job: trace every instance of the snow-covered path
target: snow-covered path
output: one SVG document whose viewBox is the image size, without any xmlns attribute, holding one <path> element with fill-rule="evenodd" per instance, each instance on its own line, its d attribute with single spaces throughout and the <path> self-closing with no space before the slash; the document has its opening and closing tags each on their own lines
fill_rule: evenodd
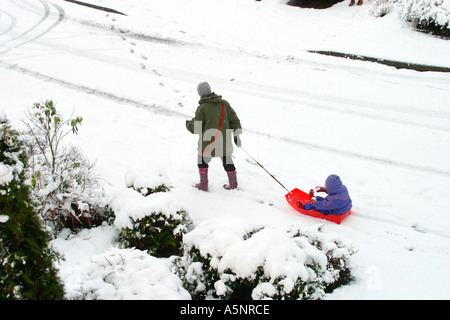
<svg viewBox="0 0 450 320">
<path fill-rule="evenodd" d="M 244 128 L 243 147 L 288 187 L 307 190 L 322 183 L 329 174 L 338 173 L 349 189 L 354 205 L 353 213 L 340 226 L 324 222 L 327 230 L 341 234 L 360 250 L 354 257 L 358 279 L 355 284 L 335 291 L 329 298 L 376 298 L 397 299 L 448 298 L 450 245 L 450 74 L 396 69 L 372 63 L 335 58 L 309 53 L 309 49 L 325 49 L 449 67 L 448 55 L 450 44 L 446 41 L 413 32 L 403 25 L 394 14 L 378 20 L 370 16 L 363 7 L 350 12 L 344 3 L 327 10 L 302 10 L 281 5 L 276 0 L 261 2 L 213 1 L 215 9 L 228 18 L 226 23 L 203 7 L 207 0 L 190 1 L 172 0 L 153 6 L 144 1 L 108 1 L 107 6 L 122 12 L 127 16 L 100 11 L 59 0 L 4 0 L 0 12 L 0 68 L 2 108 L 14 125 L 21 128 L 24 111 L 36 101 L 53 99 L 64 113 L 70 115 L 73 110 L 85 119 L 78 135 L 70 138 L 70 142 L 79 145 L 88 156 L 97 160 L 97 170 L 108 183 L 117 188 L 124 186 L 124 174 L 130 169 L 152 166 L 165 167 L 174 187 L 173 191 L 188 207 L 196 223 L 222 216 L 276 224 L 314 224 L 323 222 L 299 215 L 289 207 L 284 198 L 285 191 L 239 149 L 234 154 L 241 189 L 232 193 L 221 189 L 227 177 L 218 161 L 212 163 L 210 172 L 211 192 L 206 194 L 191 188 L 197 178 L 195 152 L 196 138 L 187 132 L 183 122 L 193 116 L 197 103 L 196 84 L 205 80 L 236 109 Z M 327 27 L 318 29 L 310 27 L 319 21 Z M 93 5 L 107 4 L 92 0 Z"/>
</svg>

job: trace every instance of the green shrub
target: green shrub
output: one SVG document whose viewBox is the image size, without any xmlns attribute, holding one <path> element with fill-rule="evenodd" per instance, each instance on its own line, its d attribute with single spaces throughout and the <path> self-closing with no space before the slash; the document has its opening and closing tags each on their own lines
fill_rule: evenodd
<svg viewBox="0 0 450 320">
<path fill-rule="evenodd" d="M 173 255 L 180 255 L 182 252 L 182 238 L 187 229 L 188 221 L 188 215 L 187 211 L 181 210 L 176 212 L 176 217 L 167 218 L 166 215 L 160 212 L 151 212 L 143 218 L 133 222 L 133 228 L 122 228 L 121 243 L 127 248 L 135 248 L 148 251 L 152 255 L 156 257 L 169 257 Z"/>
<path fill-rule="evenodd" d="M 129 188 L 118 194 L 109 207 L 114 211 L 115 217 L 114 224 L 121 232 L 120 242 L 127 248 L 135 248 L 148 251 L 152 255 L 158 257 L 168 257 L 174 255 L 178 255 L 182 253 L 182 238 L 192 223 L 189 213 L 182 204 L 178 202 L 170 191 L 169 182 L 164 170 L 153 170 L 128 172 L 126 175 L 126 183 Z"/>
<path fill-rule="evenodd" d="M 184 288 L 190 293 L 193 299 L 255 300 L 264 299 L 291 300 L 321 299 L 337 287 L 348 283 L 351 279 L 350 257 L 354 251 L 339 240 L 323 233 L 320 228 L 279 227 L 250 225 L 233 219 L 228 220 L 218 219 L 219 220 L 202 223 L 184 237 L 185 254 L 176 261 L 176 272 L 182 280 Z"/>
<path fill-rule="evenodd" d="M 27 158 L 23 143 L 18 133 L 13 130 L 4 116 L 0 116 L 0 299 L 64 299 L 64 287 L 52 262 L 60 257 L 49 245 L 51 238 L 50 234 L 42 228 L 41 222 L 31 200 L 29 187 L 25 182 L 25 173 Z"/>
</svg>

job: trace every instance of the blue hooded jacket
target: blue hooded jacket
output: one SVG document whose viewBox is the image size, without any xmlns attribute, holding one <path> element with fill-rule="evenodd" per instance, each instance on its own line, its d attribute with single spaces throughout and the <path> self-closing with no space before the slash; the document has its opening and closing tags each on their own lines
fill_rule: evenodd
<svg viewBox="0 0 450 320">
<path fill-rule="evenodd" d="M 352 202 L 349 195 L 347 188 L 343 185 L 341 180 L 339 176 L 333 174 L 329 176 L 326 180 L 325 187 L 327 191 L 328 196 L 324 198 L 320 197 L 316 197 L 317 202 L 310 208 L 316 210 L 325 215 L 341 215 L 345 213 L 350 210 L 352 206 Z"/>
</svg>

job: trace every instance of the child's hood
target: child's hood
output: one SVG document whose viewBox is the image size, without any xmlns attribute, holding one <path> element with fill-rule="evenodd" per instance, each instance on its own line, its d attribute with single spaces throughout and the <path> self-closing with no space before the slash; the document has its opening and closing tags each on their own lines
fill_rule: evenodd
<svg viewBox="0 0 450 320">
<path fill-rule="evenodd" d="M 334 194 L 342 192 L 345 187 L 344 187 L 340 178 L 340 177 L 334 174 L 327 177 L 325 184 L 325 187 L 329 195 L 330 194 Z"/>
</svg>

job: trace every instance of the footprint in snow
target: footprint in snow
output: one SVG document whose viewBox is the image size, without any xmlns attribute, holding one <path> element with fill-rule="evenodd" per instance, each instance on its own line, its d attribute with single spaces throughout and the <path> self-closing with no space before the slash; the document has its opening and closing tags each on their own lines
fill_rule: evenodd
<svg viewBox="0 0 450 320">
<path fill-rule="evenodd" d="M 418 226 L 415 224 L 414 223 L 411 227 L 412 229 L 420 233 L 426 233 L 426 231 L 422 229 Z"/>
</svg>

